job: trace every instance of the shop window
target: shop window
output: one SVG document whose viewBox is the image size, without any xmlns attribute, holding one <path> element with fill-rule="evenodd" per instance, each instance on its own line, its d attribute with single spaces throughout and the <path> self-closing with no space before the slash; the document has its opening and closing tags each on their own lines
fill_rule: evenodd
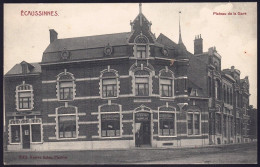
<svg viewBox="0 0 260 167">
<path fill-rule="evenodd" d="M 116 78 L 111 78 L 113 79 L 103 79 L 102 82 L 103 86 L 102 87 L 103 97 L 116 97 L 117 95 L 117 82 Z"/>
<path fill-rule="evenodd" d="M 104 137 L 113 137 L 120 136 L 120 115 L 118 114 L 102 114 L 101 117 L 101 136 Z"/>
<path fill-rule="evenodd" d="M 32 85 L 24 84 L 24 83 L 21 85 L 17 86 L 16 90 L 17 100 L 17 109 L 20 110 L 31 110 L 33 107 L 33 90 Z"/>
<path fill-rule="evenodd" d="M 31 129 L 32 133 L 31 131 L 32 137 L 32 142 L 41 142 L 41 124 L 31 124 Z"/>
<path fill-rule="evenodd" d="M 174 136 L 176 135 L 175 128 L 176 124 L 175 119 L 175 113 L 160 113 L 159 116 L 159 129 L 160 127 L 159 134 L 162 136 Z"/>
<path fill-rule="evenodd" d="M 76 138 L 76 117 L 75 115 L 73 116 L 60 116 L 58 119 L 59 123 L 58 121 L 59 127 L 59 138 Z"/>
<path fill-rule="evenodd" d="M 200 114 L 194 113 L 188 113 L 187 115 L 188 131 L 188 135 L 199 135 L 200 133 Z"/>
<path fill-rule="evenodd" d="M 149 94 L 149 77 L 136 77 L 135 80 L 135 90 L 136 88 L 135 92 L 137 96 L 148 96 Z"/>
<path fill-rule="evenodd" d="M 58 75 L 58 83 L 57 81 L 58 87 L 58 94 L 59 100 L 68 101 L 73 100 L 75 95 L 75 85 L 74 78 L 72 74 L 67 72 L 65 72 Z"/>
<path fill-rule="evenodd" d="M 10 129 L 11 127 L 11 143 L 20 143 L 21 139 L 20 138 L 20 125 L 11 125 Z"/>
</svg>

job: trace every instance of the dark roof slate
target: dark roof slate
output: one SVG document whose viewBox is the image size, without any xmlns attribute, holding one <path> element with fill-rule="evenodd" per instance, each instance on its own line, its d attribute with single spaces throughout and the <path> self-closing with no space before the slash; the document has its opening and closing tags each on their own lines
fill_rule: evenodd
<svg viewBox="0 0 260 167">
<path fill-rule="evenodd" d="M 22 66 L 19 62 L 19 64 L 17 64 L 6 73 L 5 75 L 17 75 L 22 74 Z M 41 67 L 39 63 L 31 63 L 29 64 L 33 66 L 33 68 L 27 73 L 30 74 L 34 74 L 41 73 Z"/>
<path fill-rule="evenodd" d="M 44 53 L 55 52 L 63 51 L 65 47 L 66 49 L 67 50 L 77 50 L 82 49 L 97 48 L 106 46 L 109 42 L 110 46 L 114 46 L 127 45 L 127 42 L 131 32 L 125 32 L 121 33 L 110 34 L 100 35 L 90 36 L 80 37 L 70 38 L 58 39 L 51 43 L 49 45 L 44 52 Z"/>
</svg>

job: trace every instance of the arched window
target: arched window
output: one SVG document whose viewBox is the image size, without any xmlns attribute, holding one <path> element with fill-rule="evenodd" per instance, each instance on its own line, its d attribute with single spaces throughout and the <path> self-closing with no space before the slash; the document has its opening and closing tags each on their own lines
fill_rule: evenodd
<svg viewBox="0 0 260 167">
<path fill-rule="evenodd" d="M 70 101 L 74 99 L 75 95 L 75 79 L 73 75 L 65 70 L 65 72 L 61 73 L 58 75 L 57 84 L 57 96 L 59 100 L 64 101 Z"/>
<path fill-rule="evenodd" d="M 23 84 L 16 87 L 16 101 L 17 109 L 18 111 L 31 110 L 33 109 L 33 89 L 32 85 L 27 84 L 26 85 L 24 81 Z"/>
<path fill-rule="evenodd" d="M 160 91 L 161 98 L 162 97 L 172 97 L 174 94 L 174 74 L 171 70 L 165 69 L 161 70 L 160 69 L 159 75 Z"/>
<path fill-rule="evenodd" d="M 134 54 L 137 59 L 143 59 L 148 58 L 148 50 L 149 44 L 148 46 L 149 41 L 147 37 L 141 34 L 142 35 L 137 36 L 134 41 L 135 43 L 135 54 Z"/>
<path fill-rule="evenodd" d="M 118 72 L 116 70 L 110 69 L 109 68 L 102 71 L 101 70 L 100 81 L 102 87 L 100 88 L 101 92 L 102 98 L 109 98 L 118 97 L 119 91 L 119 87 Z"/>
<path fill-rule="evenodd" d="M 152 65 L 148 63 L 142 64 L 142 62 L 140 62 L 132 65 L 129 70 L 129 74 L 132 78 L 132 89 L 133 95 L 140 96 L 150 96 L 152 93 L 152 76 L 156 75 L 155 74 L 154 69 Z"/>
</svg>

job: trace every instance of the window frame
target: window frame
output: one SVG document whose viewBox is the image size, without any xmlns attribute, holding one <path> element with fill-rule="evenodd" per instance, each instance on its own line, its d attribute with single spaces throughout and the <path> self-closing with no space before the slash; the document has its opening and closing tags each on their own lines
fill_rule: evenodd
<svg viewBox="0 0 260 167">
<path fill-rule="evenodd" d="M 58 138 L 61 139 L 74 139 L 78 138 L 77 135 L 77 120 L 76 120 L 77 118 L 75 114 L 73 115 L 58 115 L 58 121 L 57 119 L 58 123 L 57 122 L 58 126 Z M 62 117 L 75 117 L 75 120 L 72 121 L 75 121 L 75 124 L 69 124 L 71 125 L 75 125 L 75 138 L 73 135 L 73 131 L 69 131 L 72 132 L 72 137 L 64 137 L 65 136 L 65 132 L 67 131 L 63 130 L 63 138 L 62 136 L 61 138 L 60 131 L 60 124 L 61 126 L 60 119 Z M 63 127 L 65 130 L 64 126 L 64 122 L 63 125 Z"/>
<path fill-rule="evenodd" d="M 58 101 L 65 101 L 63 102 L 73 101 L 75 98 L 76 92 L 76 88 L 75 79 L 72 73 L 66 72 L 67 71 L 60 73 L 57 77 L 57 83 L 56 87 L 57 91 L 57 97 Z M 69 99 L 61 99 L 61 89 L 64 88 L 62 89 L 67 88 L 69 88 L 69 94 L 73 93 L 72 94 L 72 97 Z M 61 87 L 61 83 L 65 83 L 66 82 L 71 82 L 71 85 L 73 86 L 68 87 Z M 68 75 L 72 78 L 70 79 L 60 79 L 61 76 L 65 76 L 63 75 Z M 63 97 L 64 95 L 64 89 L 63 91 Z"/>
<path fill-rule="evenodd" d="M 141 33 L 141 34 L 137 36 L 134 40 L 134 56 L 135 58 L 140 60 L 144 60 L 149 58 L 149 40 L 146 36 Z M 137 48 L 140 47 L 145 47 L 145 55 L 144 59 L 143 57 L 137 57 L 138 53 L 138 51 L 139 51 L 141 50 Z M 140 38 L 144 38 L 145 41 L 141 42 L 137 40 Z M 143 53 L 142 51 L 141 53 Z"/>
<path fill-rule="evenodd" d="M 99 121 L 98 128 L 98 138 L 103 139 L 109 139 L 118 138 L 122 138 L 123 131 L 122 114 L 122 105 L 115 103 L 108 103 L 110 104 L 105 104 L 98 106 L 98 123 Z M 105 114 L 119 114 L 119 134 L 121 135 L 117 136 L 102 136 L 102 115 Z M 111 105 L 115 105 L 119 107 L 119 111 L 106 112 L 100 110 L 102 110 L 102 107 L 109 106 Z"/>
<path fill-rule="evenodd" d="M 102 138 L 109 138 L 120 137 L 121 135 L 120 124 L 120 113 L 101 113 L 101 135 Z M 114 114 L 118 115 L 119 119 L 119 120 L 109 120 L 109 121 L 107 120 L 103 121 L 102 118 L 103 115 L 111 115 Z M 110 123 L 113 122 L 113 125 L 119 129 L 113 129 L 115 135 L 113 136 L 109 136 L 108 133 L 108 123 Z M 105 131 L 106 131 L 106 135 L 104 137 L 102 132 Z M 102 128 L 104 125 L 104 124 L 106 125 L 106 129 L 105 130 L 103 129 Z M 119 131 L 119 135 L 116 134 L 118 134 L 117 131 Z M 117 126 L 115 125 L 118 124 Z"/>
<path fill-rule="evenodd" d="M 134 95 L 138 97 L 145 97 L 150 96 L 150 74 L 149 76 L 147 75 L 135 75 L 134 80 L 135 87 L 134 91 L 135 89 L 135 93 Z M 144 85 L 144 95 L 140 95 L 138 92 L 140 91 L 139 86 L 140 85 Z M 147 79 L 148 82 L 146 83 L 147 82 L 137 83 L 136 79 L 138 78 L 142 78 Z M 145 94 L 146 93 L 148 94 Z"/>
<path fill-rule="evenodd" d="M 119 97 L 120 79 L 119 81 L 119 78 L 118 71 L 114 70 L 115 69 L 110 69 L 110 66 L 108 66 L 108 69 L 105 69 L 100 72 L 99 82 L 100 98 L 103 99 L 114 99 Z M 116 84 L 112 84 L 110 85 L 115 85 L 116 87 L 116 96 L 112 96 L 104 97 L 103 94 L 103 89 L 104 83 L 103 85 L 103 80 L 107 80 L 105 79 L 114 79 L 116 80 Z M 106 73 L 110 72 L 108 73 L 114 73 L 114 76 L 104 76 L 106 77 L 102 76 Z"/>
<path fill-rule="evenodd" d="M 172 111 L 168 111 L 160 110 L 160 106 L 159 108 L 158 117 L 158 136 L 161 137 L 177 137 L 177 118 L 176 109 L 172 107 L 169 107 L 173 109 Z M 174 116 L 174 121 L 173 119 L 174 126 L 173 124 L 174 128 L 174 135 L 163 135 L 163 132 L 161 136 L 160 130 L 161 130 L 160 126 L 162 118 L 161 120 L 160 118 L 160 114 L 165 114 L 165 113 L 169 114 L 173 114 Z M 169 129 L 170 131 L 170 128 Z"/>
<path fill-rule="evenodd" d="M 174 96 L 174 78 L 172 77 L 173 78 L 169 77 L 166 77 L 160 76 L 159 81 L 159 87 L 160 97 L 167 98 L 175 97 Z M 170 92 L 170 95 L 168 96 L 164 96 L 163 93 L 163 86 L 166 86 L 164 85 L 168 86 L 168 95 Z M 162 81 L 163 80 L 170 80 L 171 84 L 162 84 L 161 80 Z M 170 86 L 171 90 L 169 90 L 169 88 Z"/>
<path fill-rule="evenodd" d="M 18 119 L 9 120 L 9 135 L 8 134 L 9 138 L 9 144 L 16 145 L 14 144 L 18 144 L 18 145 L 23 143 L 22 134 L 22 125 L 29 125 L 30 135 L 30 143 L 33 144 L 38 144 L 43 143 L 43 130 L 42 119 L 40 118 L 26 118 L 30 120 L 26 123 L 21 123 L 23 122 L 21 121 L 25 119 Z M 16 143 L 13 143 L 12 141 L 12 137 L 11 126 L 19 126 L 20 128 L 20 142 Z M 32 134 L 33 136 L 32 129 L 32 125 L 40 125 L 40 134 L 41 136 L 40 141 L 32 141 Z M 35 122 L 29 121 L 33 119 L 34 120 L 39 120 L 39 122 Z M 14 124 L 10 123 L 12 121 L 18 122 Z"/>
<path fill-rule="evenodd" d="M 201 130 L 201 113 L 198 111 L 188 111 L 186 115 L 186 122 L 187 132 L 187 136 L 200 136 L 202 135 Z M 199 133 L 197 134 L 195 134 L 195 129 L 196 131 L 195 124 L 195 115 L 198 115 L 199 117 L 198 116 L 199 120 Z M 192 115 L 192 134 L 189 134 L 188 119 L 188 115 Z"/>
<path fill-rule="evenodd" d="M 101 94 L 102 98 L 117 98 L 118 96 L 118 79 L 115 77 L 105 77 L 101 79 L 102 84 L 101 85 L 102 89 L 101 87 L 102 94 L 102 96 Z M 112 79 L 116 81 L 116 83 L 114 84 L 108 84 L 104 85 L 104 80 L 110 80 L 108 79 Z M 112 86 L 112 88 L 113 96 L 107 96 L 108 93 L 107 88 L 108 86 Z M 104 86 L 106 89 L 106 96 L 104 96 Z"/>
<path fill-rule="evenodd" d="M 29 84 L 25 84 L 25 82 L 23 82 L 23 84 L 16 86 L 16 110 L 19 111 L 29 111 L 33 109 L 34 107 L 34 101 L 33 86 Z M 20 101 L 22 98 L 22 106 L 24 103 L 23 99 L 24 99 L 27 98 L 28 100 L 27 105 L 28 103 L 28 108 L 20 108 L 21 101 Z M 20 93 L 21 94 L 23 93 L 27 93 L 31 95 L 27 97 L 20 97 Z M 29 89 L 22 90 L 18 89 L 21 87 L 29 87 Z"/>
</svg>

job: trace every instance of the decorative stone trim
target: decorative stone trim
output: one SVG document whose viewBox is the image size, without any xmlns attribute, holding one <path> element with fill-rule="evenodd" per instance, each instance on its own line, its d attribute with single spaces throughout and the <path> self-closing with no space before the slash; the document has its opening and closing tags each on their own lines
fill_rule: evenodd
<svg viewBox="0 0 260 167">
<path fill-rule="evenodd" d="M 73 101 L 75 99 L 76 93 L 76 87 L 74 75 L 71 73 L 66 71 L 68 70 L 64 69 L 64 72 L 61 73 L 57 75 L 57 79 L 56 83 L 57 81 L 56 88 L 56 94 L 58 101 Z M 60 77 L 64 75 L 69 75 L 72 79 L 65 80 L 64 81 L 68 81 L 72 82 L 72 99 L 65 100 L 61 100 L 60 97 L 60 82 L 62 82 L 63 80 L 60 80 Z"/>
<path fill-rule="evenodd" d="M 16 106 L 16 110 L 19 111 L 29 111 L 33 109 L 34 107 L 34 98 L 33 89 L 32 85 L 28 84 L 27 83 L 26 85 L 24 80 L 21 85 L 16 86 L 15 102 Z M 31 105 L 28 109 L 20 109 L 19 104 L 19 93 L 23 93 L 21 92 L 30 92 L 31 98 L 30 106 Z M 20 87 L 24 87 L 27 86 L 30 88 L 26 90 L 19 90 Z"/>
</svg>

